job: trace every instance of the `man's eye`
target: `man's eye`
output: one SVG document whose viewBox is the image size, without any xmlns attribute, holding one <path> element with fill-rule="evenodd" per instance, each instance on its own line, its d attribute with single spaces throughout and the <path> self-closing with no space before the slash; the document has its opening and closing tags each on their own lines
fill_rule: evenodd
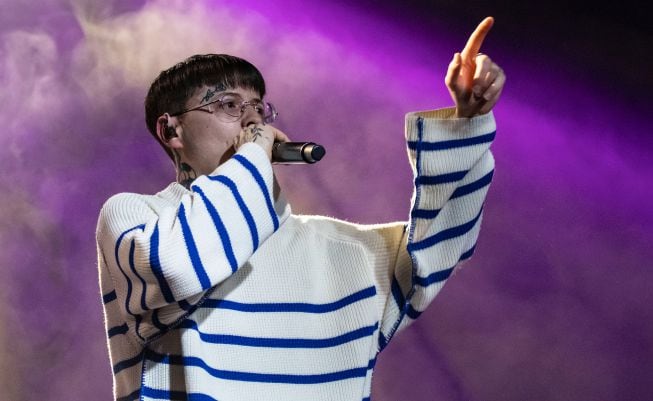
<svg viewBox="0 0 653 401">
<path fill-rule="evenodd" d="M 239 107 L 238 103 L 232 100 L 228 100 L 230 101 L 224 101 L 222 105 L 228 109 L 236 109 Z"/>
<path fill-rule="evenodd" d="M 252 105 L 254 109 L 258 114 L 263 115 L 265 114 L 265 107 L 263 103 L 256 103 Z"/>
</svg>

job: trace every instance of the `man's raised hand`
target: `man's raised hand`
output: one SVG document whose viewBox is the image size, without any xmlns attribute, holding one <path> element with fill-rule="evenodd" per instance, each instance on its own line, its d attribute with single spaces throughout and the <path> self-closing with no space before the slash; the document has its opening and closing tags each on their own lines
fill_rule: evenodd
<svg viewBox="0 0 653 401">
<path fill-rule="evenodd" d="M 462 52 L 454 54 L 454 57 L 449 66 L 445 80 L 447 86 L 456 106 L 456 117 L 472 117 L 476 115 L 488 113 L 498 101 L 506 79 L 503 70 L 486 55 L 479 53 L 482 43 L 494 22 L 493 17 L 486 17 L 477 27 L 468 40 Z"/>
<path fill-rule="evenodd" d="M 238 136 L 234 138 L 233 150 L 237 151 L 239 147 L 248 142 L 254 142 L 263 148 L 270 159 L 274 142 L 288 142 L 289 140 L 288 136 L 284 133 L 268 124 L 258 123 L 251 123 L 243 128 Z"/>
</svg>

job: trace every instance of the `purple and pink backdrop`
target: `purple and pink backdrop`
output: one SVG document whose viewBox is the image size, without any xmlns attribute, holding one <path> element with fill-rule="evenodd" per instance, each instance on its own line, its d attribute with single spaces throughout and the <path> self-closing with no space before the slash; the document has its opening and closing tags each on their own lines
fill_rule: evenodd
<svg viewBox="0 0 653 401">
<path fill-rule="evenodd" d="M 373 400 L 644 400 L 652 398 L 653 322 L 653 278 L 652 145 L 651 130 L 644 120 L 651 91 L 651 53 L 638 45 L 653 42 L 640 16 L 599 13 L 559 1 L 556 7 L 443 1 L 371 2 L 268 0 L 163 1 L 13 0 L 3 3 L 0 18 L 0 139 L 0 194 L 0 400 L 106 400 L 111 398 L 111 380 L 97 279 L 94 233 L 98 209 L 111 194 L 124 191 L 154 193 L 174 179 L 172 164 L 144 129 L 142 102 L 148 85 L 159 71 L 194 53 L 225 52 L 248 58 L 261 69 L 269 85 L 269 97 L 282 112 L 278 126 L 295 138 L 322 142 L 329 151 L 322 163 L 306 167 L 284 166 L 277 169 L 295 212 L 330 215 L 364 223 L 406 219 L 411 195 L 411 178 L 403 142 L 403 115 L 409 111 L 450 105 L 443 79 L 450 58 L 485 14 L 498 18 L 483 50 L 505 69 L 509 81 L 495 112 L 499 129 L 494 149 L 497 165 L 476 257 L 454 277 L 419 321 L 391 343 L 378 362 L 373 389 Z"/>
</svg>

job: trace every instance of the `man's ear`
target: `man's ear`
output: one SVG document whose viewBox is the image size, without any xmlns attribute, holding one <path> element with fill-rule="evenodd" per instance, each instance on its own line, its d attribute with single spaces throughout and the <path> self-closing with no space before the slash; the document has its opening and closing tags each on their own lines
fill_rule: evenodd
<svg viewBox="0 0 653 401">
<path fill-rule="evenodd" d="M 182 129 L 177 118 L 170 116 L 167 112 L 158 118 L 156 126 L 157 136 L 164 145 L 172 149 L 178 149 L 183 148 L 183 141 L 180 139 L 178 131 Z"/>
</svg>

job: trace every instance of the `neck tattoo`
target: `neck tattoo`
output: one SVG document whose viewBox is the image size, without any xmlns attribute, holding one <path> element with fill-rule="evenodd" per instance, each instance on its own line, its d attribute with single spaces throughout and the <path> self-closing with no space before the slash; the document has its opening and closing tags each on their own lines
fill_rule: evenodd
<svg viewBox="0 0 653 401">
<path fill-rule="evenodd" d="M 198 177 L 194 169 L 188 163 L 181 161 L 181 158 L 178 152 L 174 151 L 175 160 L 175 164 L 177 168 L 177 182 L 184 186 L 186 189 L 190 189 L 191 183 Z"/>
</svg>

